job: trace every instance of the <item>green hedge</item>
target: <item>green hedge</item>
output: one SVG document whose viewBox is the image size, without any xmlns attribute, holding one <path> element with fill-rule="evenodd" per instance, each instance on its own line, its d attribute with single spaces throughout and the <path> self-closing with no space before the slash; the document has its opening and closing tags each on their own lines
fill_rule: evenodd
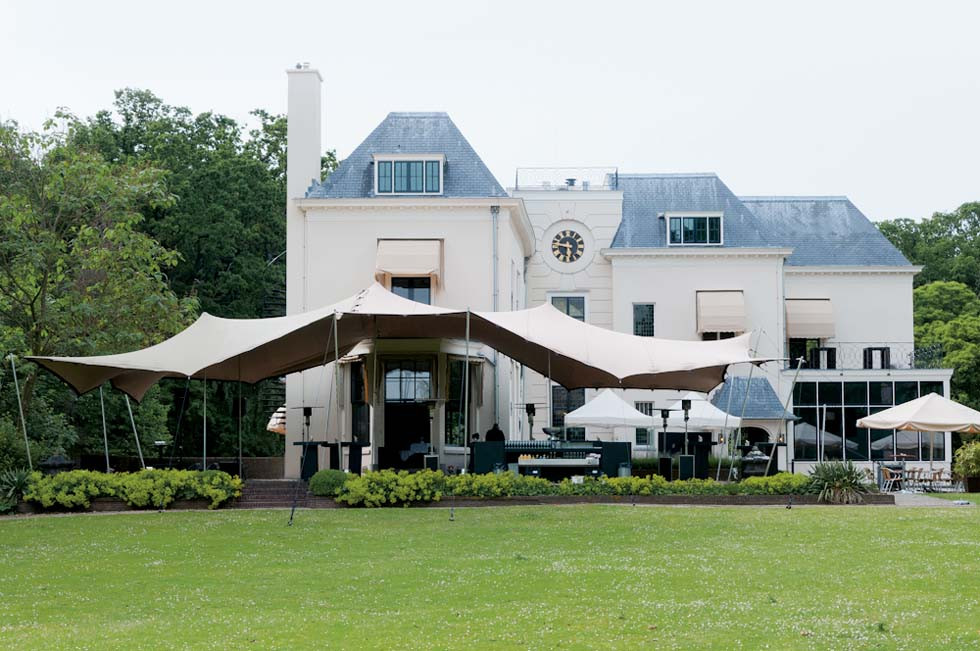
<svg viewBox="0 0 980 651">
<path fill-rule="evenodd" d="M 806 493 L 811 481 L 806 476 L 783 473 L 768 477 L 753 477 L 739 483 L 723 483 L 708 479 L 693 479 L 681 481 L 669 481 L 660 476 L 642 477 L 618 477 L 586 478 L 580 483 L 574 483 L 568 479 L 555 483 L 540 478 L 509 473 L 476 475 L 472 474 L 447 476 L 440 471 L 427 470 L 418 472 L 384 470 L 360 475 L 349 475 L 336 499 L 340 503 L 352 506 L 371 507 L 393 506 L 424 502 L 437 501 L 447 496 L 492 498 L 498 497 L 566 495 L 570 496 L 687 495 L 785 495 Z"/>
<path fill-rule="evenodd" d="M 210 508 L 215 508 L 234 497 L 241 496 L 242 480 L 220 471 L 155 470 L 145 470 L 133 473 L 108 473 L 80 470 L 76 470 L 48 476 L 37 472 L 32 474 L 23 499 L 38 504 L 45 508 L 59 507 L 69 509 L 90 507 L 92 498 L 111 497 L 120 499 L 130 506 L 138 508 L 165 508 L 176 500 L 205 499 L 210 501 Z"/>
<path fill-rule="evenodd" d="M 333 469 L 325 469 L 317 472 L 309 479 L 309 491 L 315 495 L 322 496 L 333 497 L 339 494 L 348 478 L 349 474 L 341 470 Z"/>
</svg>

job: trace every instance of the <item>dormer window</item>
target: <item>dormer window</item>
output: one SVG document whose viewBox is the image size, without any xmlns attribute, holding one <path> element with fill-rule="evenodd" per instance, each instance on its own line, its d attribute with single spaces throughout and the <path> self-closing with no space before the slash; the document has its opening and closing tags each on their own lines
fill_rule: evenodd
<svg viewBox="0 0 980 651">
<path fill-rule="evenodd" d="M 442 194 L 444 157 L 440 155 L 422 156 L 416 155 L 407 155 L 375 156 L 375 194 Z"/>
<path fill-rule="evenodd" d="M 722 228 L 722 214 L 666 214 L 668 233 L 668 245 L 719 245 L 723 243 Z"/>
</svg>

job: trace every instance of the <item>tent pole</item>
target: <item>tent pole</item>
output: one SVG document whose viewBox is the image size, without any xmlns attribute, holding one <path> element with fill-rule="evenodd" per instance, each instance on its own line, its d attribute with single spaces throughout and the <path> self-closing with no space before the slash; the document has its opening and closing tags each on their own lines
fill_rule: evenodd
<svg viewBox="0 0 980 651">
<path fill-rule="evenodd" d="M 545 422 L 547 427 L 552 427 L 551 423 L 553 415 L 553 398 L 551 374 L 551 369 L 550 348 L 547 354 L 547 380 L 546 384 L 547 400 L 547 419 Z M 550 439 L 550 434 L 546 434 Z"/>
<path fill-rule="evenodd" d="M 207 470 L 207 395 L 206 374 L 205 372 L 203 379 L 203 434 L 202 457 L 202 470 Z"/>
<path fill-rule="evenodd" d="M 734 390 L 734 376 L 731 376 L 732 383 L 729 389 L 726 411 L 725 421 L 723 427 L 723 435 L 727 432 L 730 440 L 731 432 L 728 432 L 728 418 L 730 414 L 732 398 Z M 720 481 L 721 467 L 721 459 L 724 458 L 724 454 L 719 456 L 719 461 L 716 473 L 716 481 Z M 731 441 L 729 440 L 726 446 L 731 447 Z"/>
<path fill-rule="evenodd" d="M 342 412 L 341 399 L 339 344 L 338 333 L 338 322 L 339 318 L 336 309 L 334 313 L 333 326 L 334 350 L 335 354 L 334 365 L 334 377 L 337 407 L 338 420 L 337 439 L 338 469 L 343 471 L 342 438 L 344 420 Z"/>
<path fill-rule="evenodd" d="M 731 461 L 729 472 L 728 480 L 731 481 L 733 472 L 735 452 L 741 444 L 745 410 L 746 410 L 751 386 L 751 381 L 755 368 L 755 364 L 751 364 L 747 384 L 740 415 L 740 420 L 738 428 L 738 432 L 734 447 L 732 448 Z M 754 354 L 755 348 L 752 349 Z M 757 338 L 757 346 L 758 344 L 758 336 Z"/>
<path fill-rule="evenodd" d="M 776 456 L 778 450 L 777 445 L 779 441 L 779 436 L 786 434 L 786 422 L 785 415 L 788 411 L 789 402 L 792 397 L 795 386 L 803 361 L 803 357 L 800 357 L 794 375 L 787 397 L 783 405 L 783 416 L 780 427 L 780 431 L 777 435 L 777 440 L 773 447 L 773 452 L 767 465 L 766 470 L 766 475 L 768 477 L 773 457 Z M 788 467 L 789 456 L 788 437 L 784 437 L 784 441 L 787 445 L 787 465 Z M 777 463 L 777 472 L 778 470 L 778 461 Z"/>
<path fill-rule="evenodd" d="M 18 379 L 16 371 L 14 355 L 10 354 L 8 358 L 11 364 L 19 413 L 25 445 L 29 468 L 33 472 L 33 467 L 29 440 L 27 434 L 26 423 L 25 421 Z"/>
<path fill-rule="evenodd" d="M 109 452 L 107 438 L 107 429 L 105 416 L 104 401 L 102 386 L 100 384 L 99 391 L 102 427 L 103 431 L 106 471 L 107 473 L 111 472 L 110 463 Z"/>
<path fill-rule="evenodd" d="M 238 441 L 238 475 L 241 479 L 243 472 L 242 447 L 242 409 L 241 386 L 241 355 L 238 358 L 238 372 L 237 395 L 237 419 Z"/>
<path fill-rule="evenodd" d="M 470 309 L 467 307 L 465 321 L 465 357 L 463 378 L 464 390 L 463 424 L 464 430 L 464 456 L 463 473 L 468 472 L 469 466 L 469 453 L 471 442 L 469 430 L 469 418 L 470 388 L 469 384 L 470 370 Z"/>
<path fill-rule="evenodd" d="M 136 426 L 128 394 L 125 395 L 125 399 L 134 434 L 136 445 L 142 470 L 146 468 L 146 467 Z"/>
</svg>

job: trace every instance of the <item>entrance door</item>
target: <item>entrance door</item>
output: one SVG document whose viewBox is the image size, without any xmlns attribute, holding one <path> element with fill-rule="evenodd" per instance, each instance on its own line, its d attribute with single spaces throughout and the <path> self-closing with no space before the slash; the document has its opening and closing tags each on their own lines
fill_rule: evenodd
<svg viewBox="0 0 980 651">
<path fill-rule="evenodd" d="M 413 469 L 421 469 L 424 464 L 423 455 L 429 452 L 430 436 L 430 422 L 428 405 L 424 403 L 404 403 L 388 402 L 385 406 L 385 431 L 386 467 Z"/>
</svg>

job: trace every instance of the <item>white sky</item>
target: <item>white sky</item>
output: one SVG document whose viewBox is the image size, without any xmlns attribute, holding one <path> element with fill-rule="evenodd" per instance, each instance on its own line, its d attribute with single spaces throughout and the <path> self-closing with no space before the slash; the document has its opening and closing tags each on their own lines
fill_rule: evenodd
<svg viewBox="0 0 980 651">
<path fill-rule="evenodd" d="M 738 194 L 847 194 L 872 219 L 925 216 L 980 197 L 980 41 L 980 2 L 964 2 L 668 2 L 423 2 L 351 1 L 289 2 L 65 2 L 0 0 L 0 116 L 35 128 L 60 105 L 82 116 L 111 105 L 113 90 L 127 86 L 149 88 L 167 102 L 244 118 L 253 107 L 285 112 L 287 67 L 308 60 L 324 75 L 324 145 L 346 156 L 390 110 L 447 110 L 504 186 L 511 186 L 517 166 L 618 166 L 623 172 L 714 171 Z"/>
</svg>

